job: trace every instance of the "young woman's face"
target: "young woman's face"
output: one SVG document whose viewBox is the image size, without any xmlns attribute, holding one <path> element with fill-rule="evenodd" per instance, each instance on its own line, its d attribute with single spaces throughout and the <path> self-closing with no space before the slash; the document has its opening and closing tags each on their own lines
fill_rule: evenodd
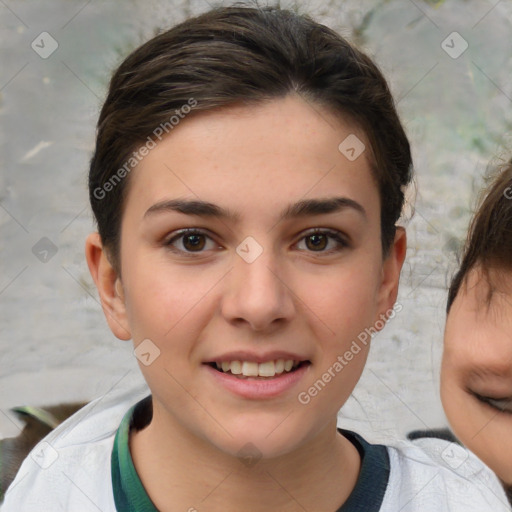
<svg viewBox="0 0 512 512">
<path fill-rule="evenodd" d="M 512 484 L 512 276 L 500 276 L 500 290 L 495 291 L 491 304 L 487 307 L 488 284 L 477 268 L 468 274 L 467 287 L 463 284 L 448 314 L 445 331 L 441 386 L 441 393 L 444 409 L 455 433 L 462 442 L 485 462 L 508 484 Z"/>
<path fill-rule="evenodd" d="M 372 327 L 394 305 L 400 269 L 405 251 L 405 237 L 401 231 L 387 259 L 382 259 L 379 192 L 370 172 L 366 151 L 354 159 L 361 146 L 346 149 L 350 160 L 337 148 L 350 134 L 364 141 L 361 131 L 294 95 L 256 107 L 232 107 L 187 118 L 133 170 L 122 223 L 120 291 L 126 311 L 109 322 L 115 333 L 122 324 L 144 355 L 140 366 L 153 394 L 156 421 L 182 435 L 205 441 L 234 456 L 249 442 L 264 455 L 280 455 L 313 438 L 336 420 L 337 411 L 350 395 L 364 367 L 368 347 L 361 343 L 345 356 L 364 328 Z M 319 390 L 307 391 L 320 379 Z"/>
</svg>

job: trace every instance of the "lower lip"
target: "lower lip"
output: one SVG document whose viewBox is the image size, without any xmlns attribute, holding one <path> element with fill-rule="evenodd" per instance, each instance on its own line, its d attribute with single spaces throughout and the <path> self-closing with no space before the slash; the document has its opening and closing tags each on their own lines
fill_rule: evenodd
<svg viewBox="0 0 512 512">
<path fill-rule="evenodd" d="M 225 388 L 236 395 L 249 399 L 262 399 L 273 398 L 278 396 L 293 388 L 304 376 L 308 371 L 310 364 L 304 364 L 294 371 L 289 373 L 284 372 L 277 376 L 270 379 L 246 378 L 247 379 L 239 378 L 230 374 L 221 372 L 208 365 L 205 365 L 206 370 L 210 372 L 214 379 Z"/>
</svg>

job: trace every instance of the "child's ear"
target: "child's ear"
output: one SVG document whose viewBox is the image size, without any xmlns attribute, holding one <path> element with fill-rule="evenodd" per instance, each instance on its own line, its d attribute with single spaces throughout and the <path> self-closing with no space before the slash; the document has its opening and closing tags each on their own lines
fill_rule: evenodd
<svg viewBox="0 0 512 512">
<path fill-rule="evenodd" d="M 130 340 L 131 334 L 127 318 L 123 288 L 121 280 L 108 258 L 108 256 L 98 233 L 92 233 L 86 238 L 85 252 L 89 270 L 98 290 L 104 314 L 111 330 L 116 337 L 122 340 Z"/>
<path fill-rule="evenodd" d="M 407 250 L 407 241 L 406 232 L 403 227 L 397 227 L 394 240 L 383 263 L 382 270 L 382 278 L 378 295 L 378 318 L 383 314 L 389 313 L 392 310 L 397 298 L 400 274 Z"/>
</svg>

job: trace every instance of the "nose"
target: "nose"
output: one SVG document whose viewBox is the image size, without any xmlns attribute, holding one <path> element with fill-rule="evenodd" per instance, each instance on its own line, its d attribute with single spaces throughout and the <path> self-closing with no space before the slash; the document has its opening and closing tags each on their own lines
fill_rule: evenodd
<svg viewBox="0 0 512 512">
<path fill-rule="evenodd" d="M 264 251 L 255 261 L 249 263 L 237 255 L 234 256 L 234 265 L 225 282 L 225 292 L 223 296 L 221 311 L 224 318 L 232 324 L 245 325 L 256 331 L 272 331 L 289 322 L 293 317 L 296 308 L 291 284 L 277 264 L 276 258 Z"/>
</svg>

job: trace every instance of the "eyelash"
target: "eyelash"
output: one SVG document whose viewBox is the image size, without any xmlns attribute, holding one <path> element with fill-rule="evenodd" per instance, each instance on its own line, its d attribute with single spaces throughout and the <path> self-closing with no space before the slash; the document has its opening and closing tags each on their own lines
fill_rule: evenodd
<svg viewBox="0 0 512 512">
<path fill-rule="evenodd" d="M 497 405 L 490 402 L 505 402 L 504 405 L 506 407 L 510 407 L 512 402 L 512 398 L 507 398 L 497 399 L 489 397 L 485 397 L 478 394 L 473 391 L 469 390 L 470 393 L 480 402 L 491 408 L 496 411 L 500 412 L 500 413 L 512 415 L 512 410 L 501 408 Z"/>
<path fill-rule="evenodd" d="M 345 236 L 336 231 L 316 228 L 306 233 L 300 238 L 299 242 L 309 237 L 316 235 L 324 235 L 335 241 L 338 245 L 338 247 L 329 250 L 317 251 L 306 251 L 315 254 L 331 254 L 342 251 L 350 246 Z M 173 246 L 173 243 L 188 236 L 198 235 L 203 236 L 212 240 L 211 236 L 206 232 L 200 229 L 194 228 L 186 228 L 177 232 L 171 237 L 166 240 L 164 244 L 167 248 L 173 252 L 183 255 L 194 257 L 195 254 L 199 255 L 206 251 L 190 251 L 179 249 Z"/>
</svg>

